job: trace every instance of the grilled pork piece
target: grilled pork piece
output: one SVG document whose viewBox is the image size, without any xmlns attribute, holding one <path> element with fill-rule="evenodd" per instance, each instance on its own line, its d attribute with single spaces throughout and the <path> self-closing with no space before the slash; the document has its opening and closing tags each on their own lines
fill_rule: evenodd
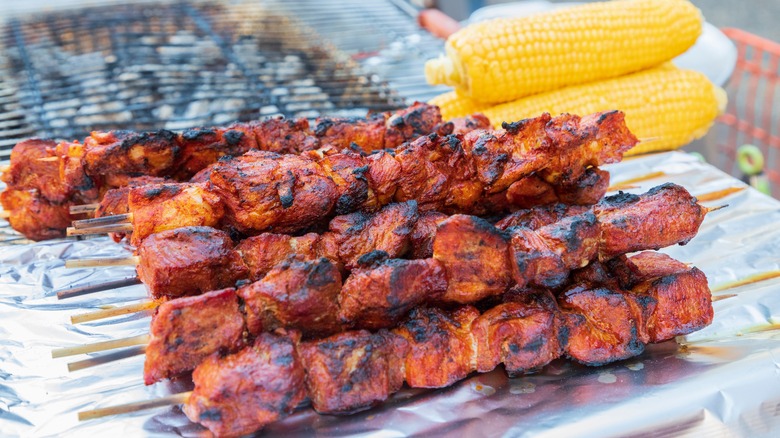
<svg viewBox="0 0 780 438">
<path fill-rule="evenodd" d="M 245 324 L 234 289 L 224 289 L 197 296 L 180 298 L 162 303 L 158 308 L 152 321 L 150 332 L 151 338 L 146 350 L 146 359 L 144 369 L 144 382 L 149 385 L 164 378 L 171 377 L 192 370 L 207 357 L 213 353 L 236 351 L 244 345 Z"/>
<path fill-rule="evenodd" d="M 274 266 L 293 256 L 301 260 L 313 260 L 319 258 L 319 252 L 315 246 L 322 236 L 315 233 L 310 233 L 296 237 L 284 234 L 264 233 L 259 235 L 242 240 L 236 247 L 244 263 L 249 268 L 249 278 L 253 281 L 257 281 L 264 277 Z"/>
<path fill-rule="evenodd" d="M 231 287 L 239 280 L 248 278 L 249 273 L 239 254 L 234 248 L 233 242 L 225 232 L 206 227 L 187 227 L 153 234 L 140 245 L 137 253 L 141 260 L 137 268 L 139 277 L 155 298 L 197 295 L 210 291 Z"/>
<path fill-rule="evenodd" d="M 263 425 L 271 423 L 292 412 L 306 398 L 305 373 L 297 350 L 298 336 L 294 332 L 275 334 L 262 333 L 251 346 L 235 354 L 224 357 L 214 355 L 207 358 L 193 373 L 195 389 L 184 408 L 186 415 L 210 429 L 216 436 L 240 436 L 252 433 Z"/>
<path fill-rule="evenodd" d="M 28 238 L 34 240 L 46 240 L 65 236 L 65 230 L 71 223 L 72 219 L 67 205 L 52 203 L 46 200 L 36 190 L 15 190 L 8 188 L 0 194 L 0 203 L 5 211 L 9 211 L 10 215 L 7 219 L 14 229 L 21 232 Z"/>
</svg>

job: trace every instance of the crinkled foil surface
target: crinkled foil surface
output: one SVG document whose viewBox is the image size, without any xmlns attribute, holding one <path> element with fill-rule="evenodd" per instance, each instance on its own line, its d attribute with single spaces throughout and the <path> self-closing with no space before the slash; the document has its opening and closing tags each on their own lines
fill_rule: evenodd
<svg viewBox="0 0 780 438">
<path fill-rule="evenodd" d="M 708 215 L 698 236 L 689 244 L 663 250 L 680 260 L 694 264 L 706 272 L 715 297 L 715 319 L 711 326 L 676 342 L 652 345 L 640 357 L 597 368 L 583 367 L 561 359 L 552 363 L 540 373 L 510 380 L 501 370 L 471 377 L 442 390 L 403 390 L 382 406 L 348 417 L 320 416 L 307 407 L 260 433 L 271 436 L 578 436 L 778 436 L 780 429 L 780 330 L 773 330 L 780 314 L 780 277 L 729 288 L 735 281 L 772 275 L 780 270 L 780 202 L 748 188 L 706 205 L 729 205 Z M 52 349 L 146 334 L 150 319 L 147 313 L 76 325 L 70 324 L 69 317 L 110 305 L 126 305 L 146 299 L 146 291 L 140 285 L 58 301 L 57 290 L 134 275 L 132 268 L 65 269 L 65 259 L 130 254 L 126 248 L 102 238 L 82 241 L 66 240 L 0 247 L 0 436 L 204 436 L 209 432 L 185 418 L 179 407 L 167 407 L 79 423 L 77 411 L 149 399 L 188 389 L 188 382 L 160 383 L 146 388 L 142 381 L 143 355 L 69 373 L 66 363 L 89 358 L 85 355 L 53 360 Z M 638 193 L 666 181 L 679 183 L 698 195 L 745 185 L 684 153 L 676 152 L 631 159 L 611 167 L 613 184 L 662 170 L 666 175 L 638 183 L 630 191 Z"/>
</svg>

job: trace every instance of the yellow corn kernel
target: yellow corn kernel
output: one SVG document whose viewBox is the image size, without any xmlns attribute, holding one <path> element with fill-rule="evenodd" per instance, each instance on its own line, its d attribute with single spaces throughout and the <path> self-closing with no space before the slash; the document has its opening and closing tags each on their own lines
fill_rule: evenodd
<svg viewBox="0 0 780 438">
<path fill-rule="evenodd" d="M 425 68 L 426 79 L 432 84 L 447 84 L 455 87 L 459 93 L 481 102 L 501 103 L 511 101 L 521 97 L 572 85 L 620 76 L 654 66 L 669 60 L 687 50 L 697 40 L 702 28 L 702 19 L 699 10 L 687 0 L 613 0 L 572 7 L 515 19 L 499 19 L 470 25 L 450 36 L 445 46 L 445 56 L 427 62 Z"/>
<path fill-rule="evenodd" d="M 495 105 L 478 102 L 463 96 L 458 95 L 454 90 L 437 96 L 427 102 L 440 108 L 443 119 L 450 120 L 454 118 L 461 117 L 480 112 Z"/>
<path fill-rule="evenodd" d="M 602 111 L 616 109 L 624 112 L 627 126 L 639 139 L 644 141 L 629 151 L 628 155 L 679 148 L 706 134 L 716 118 L 725 108 L 727 99 L 725 91 L 711 83 L 703 74 L 694 71 L 678 69 L 669 63 L 655 68 L 617 78 L 569 87 L 520 99 L 481 110 L 490 120 L 494 126 L 499 127 L 503 121 L 510 122 L 537 116 L 545 111 L 554 115 L 565 113 L 584 115 Z M 468 103 L 459 103 L 464 107 Z"/>
</svg>

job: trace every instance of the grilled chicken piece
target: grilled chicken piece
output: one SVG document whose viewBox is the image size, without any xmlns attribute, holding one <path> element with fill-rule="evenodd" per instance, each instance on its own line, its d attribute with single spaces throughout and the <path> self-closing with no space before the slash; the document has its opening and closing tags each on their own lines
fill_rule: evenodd
<svg viewBox="0 0 780 438">
<path fill-rule="evenodd" d="M 557 203 L 562 203 L 572 205 L 592 205 L 597 203 L 606 193 L 609 185 L 610 177 L 608 172 L 597 168 L 589 168 L 575 181 L 571 183 L 561 183 L 551 184 L 537 175 L 530 175 L 512 184 L 507 190 L 505 195 L 509 205 L 515 208 L 528 208 Z"/>
<path fill-rule="evenodd" d="M 239 231 L 248 234 L 256 234 L 260 231 L 272 231 L 280 233 L 294 232 L 318 223 L 329 217 L 335 206 L 337 191 L 336 185 L 324 175 L 322 168 L 314 161 L 300 156 L 290 155 L 279 155 L 267 152 L 251 151 L 241 157 L 219 163 L 212 169 L 210 180 L 218 197 L 223 200 L 228 213 L 226 219 Z"/>
<path fill-rule="evenodd" d="M 212 353 L 237 351 L 244 346 L 244 333 L 246 329 L 243 316 L 239 308 L 239 301 L 234 289 L 230 288 L 206 293 L 202 295 L 182 298 L 165 302 L 159 306 L 152 320 L 150 331 L 151 338 L 146 350 L 146 358 L 144 366 L 144 380 L 147 385 L 192 370 Z"/>
<path fill-rule="evenodd" d="M 385 253 L 388 258 L 397 258 L 405 254 L 409 250 L 411 230 L 418 218 L 416 201 L 390 204 L 373 214 L 368 214 L 360 212 L 335 217 L 329 224 L 329 232 L 323 235 L 323 240 L 327 242 L 328 249 L 323 248 L 325 255 L 344 264 L 347 269 L 351 270 L 358 266 L 362 258 L 373 251 L 380 251 Z"/>
<path fill-rule="evenodd" d="M 180 180 L 186 180 L 224 156 L 239 156 L 253 149 L 258 149 L 258 144 L 252 124 L 236 123 L 226 127 L 205 127 L 188 129 L 179 134 L 177 143 L 180 150 L 174 178 Z"/>
<path fill-rule="evenodd" d="M 411 242 L 411 258 L 416 259 L 430 258 L 433 257 L 433 243 L 436 233 L 439 224 L 449 217 L 442 213 L 432 211 L 420 214 L 412 229 L 411 233 L 409 237 Z"/>
<path fill-rule="evenodd" d="M 135 246 L 139 246 L 142 241 L 151 234 L 167 230 L 190 226 L 200 226 L 213 227 L 219 224 L 224 214 L 224 207 L 220 198 L 200 184 L 184 184 L 168 183 L 162 184 L 147 185 L 131 188 L 128 194 L 128 206 L 133 215 L 134 230 L 130 242 Z"/>
<path fill-rule="evenodd" d="M 369 151 L 384 148 L 385 126 L 385 114 L 376 114 L 363 118 L 321 118 L 316 120 L 312 131 L 322 146 L 329 146 L 339 149 L 348 149 L 355 143 L 355 149 Z"/>
<path fill-rule="evenodd" d="M 405 379 L 409 386 L 417 388 L 437 388 L 447 386 L 462 379 L 477 369 L 477 343 L 472 332 L 472 324 L 479 315 L 479 310 L 470 306 L 464 306 L 450 313 L 436 308 L 417 308 L 412 311 L 408 319 L 392 332 L 404 338 L 409 345 L 409 350 L 404 359 Z"/>
<path fill-rule="evenodd" d="M 9 169 L 2 173 L 2 181 L 6 183 L 10 189 L 20 191 L 36 190 L 40 193 L 40 197 L 50 203 L 61 203 L 67 200 L 70 194 L 68 187 L 64 186 L 60 178 L 60 160 L 55 151 L 57 143 L 51 140 L 34 138 L 22 141 L 12 149 L 10 160 L 11 164 Z"/>
<path fill-rule="evenodd" d="M 337 186 L 337 196 L 334 209 L 336 214 L 350 213 L 360 209 L 368 211 L 374 211 L 381 207 L 369 189 L 369 181 L 367 177 L 369 159 L 358 153 L 334 149 L 312 151 L 308 156 L 317 161 L 325 173 Z"/>
<path fill-rule="evenodd" d="M 94 203 L 98 201 L 103 191 L 105 191 L 103 179 L 100 175 L 88 176 L 84 167 L 83 160 L 85 152 L 85 145 L 77 141 L 71 142 L 58 142 L 55 153 L 59 158 L 59 179 L 62 185 L 68 193 L 68 198 L 62 202 L 85 203 Z"/>
<path fill-rule="evenodd" d="M 69 213 L 69 207 L 65 204 L 55 204 L 46 200 L 35 190 L 16 190 L 8 188 L 0 194 L 0 203 L 5 211 L 10 213 L 8 220 L 12 227 L 23 234 L 28 238 L 35 241 L 64 237 L 66 228 L 71 224 L 72 219 Z"/>
<path fill-rule="evenodd" d="M 567 217 L 558 222 L 533 230 L 520 227 L 515 227 L 508 230 L 511 235 L 509 250 L 512 263 L 512 274 L 515 284 L 521 288 L 529 284 L 534 286 L 554 288 L 562 285 L 568 277 L 570 271 L 584 266 L 596 258 L 600 236 L 600 228 L 595 215 L 589 211 L 576 216 Z"/>
<path fill-rule="evenodd" d="M 167 130 L 162 130 L 155 132 L 139 133 L 128 131 L 93 132 L 84 140 L 84 150 L 83 165 L 87 175 L 100 175 L 107 186 L 113 188 L 127 185 L 130 178 L 143 175 L 161 177 L 169 175 L 178 163 L 181 156 L 181 149 L 177 141 L 177 134 Z"/>
<path fill-rule="evenodd" d="M 198 295 L 206 292 L 235 286 L 237 281 L 249 278 L 249 271 L 238 252 L 234 248 L 233 242 L 225 232 L 207 227 L 186 227 L 165 231 L 151 235 L 140 244 L 137 251 L 140 261 L 137 270 L 139 277 L 154 297 L 176 297 L 188 295 Z"/>
<path fill-rule="evenodd" d="M 606 197 L 593 208 L 602 226 L 602 240 L 599 250 L 599 260 L 608 260 L 619 255 L 641 250 L 662 248 L 675 244 L 685 245 L 697 232 L 708 210 L 697 203 L 696 198 L 690 195 L 685 188 L 671 183 L 667 183 L 650 189 L 646 194 L 640 196 L 621 192 L 616 195 Z"/>
<path fill-rule="evenodd" d="M 278 153 L 295 153 L 317 149 L 321 147 L 319 140 L 313 136 L 307 119 L 286 119 L 282 117 L 276 117 L 252 124 L 252 129 L 257 143 L 260 150 Z"/>
<path fill-rule="evenodd" d="M 236 248 L 249 270 L 250 278 L 254 281 L 260 280 L 276 265 L 294 255 L 302 260 L 313 260 L 319 257 L 315 245 L 321 237 L 315 233 L 310 233 L 297 237 L 283 234 L 264 233 L 257 236 L 250 237 L 241 241 Z"/>
<path fill-rule="evenodd" d="M 645 252 L 634 256 L 629 259 L 636 268 L 638 273 L 636 277 L 637 282 L 630 291 L 641 298 L 649 298 L 658 303 L 646 322 L 649 342 L 662 342 L 680 335 L 688 334 L 707 326 L 711 323 L 714 315 L 711 296 L 706 277 L 702 271 L 679 262 L 664 254 L 649 252 Z"/>
<path fill-rule="evenodd" d="M 438 300 L 447 288 L 447 279 L 441 263 L 434 259 L 414 260 L 391 259 L 377 262 L 369 267 L 355 269 L 344 283 L 338 298 L 339 308 L 339 316 L 343 322 L 359 328 L 376 329 L 394 326 L 412 308 L 425 302 Z"/>
<path fill-rule="evenodd" d="M 189 418 L 202 424 L 218 436 L 240 436 L 249 434 L 291 413 L 306 397 L 304 378 L 305 374 L 297 352 L 298 337 L 294 333 L 261 334 L 251 346 L 229 356 L 212 355 L 200 364 L 193 373 L 194 391 L 188 399 L 183 409 Z"/>
<path fill-rule="evenodd" d="M 127 185 L 125 186 L 109 190 L 105 193 L 95 214 L 95 217 L 100 217 L 123 214 L 129 213 L 128 197 L 131 189 L 148 185 L 165 184 L 171 182 L 165 178 L 145 176 L 138 177 L 129 179 Z"/>
<path fill-rule="evenodd" d="M 468 116 L 459 118 L 455 118 L 450 121 L 453 126 L 452 134 L 458 134 L 462 135 L 477 129 L 490 129 L 491 125 L 489 119 L 484 115 L 480 113 L 478 113 Z"/>
<path fill-rule="evenodd" d="M 568 339 L 568 334 L 562 323 L 560 312 L 553 296 L 547 290 L 529 291 L 514 289 L 506 295 L 507 302 L 498 305 L 486 311 L 472 322 L 472 332 L 477 344 L 477 372 L 488 372 L 503 363 L 508 374 L 514 376 L 535 371 L 562 355 L 563 349 Z"/>
<path fill-rule="evenodd" d="M 306 386 L 314 409 L 319 413 L 336 414 L 347 414 L 368 408 L 387 399 L 389 395 L 399 390 L 403 384 L 404 374 L 402 359 L 408 347 L 401 337 L 382 330 L 376 334 L 361 330 L 342 333 L 320 340 L 300 343 L 299 352 L 306 374 Z"/>
<path fill-rule="evenodd" d="M 451 134 L 454 126 L 443 122 L 439 107 L 419 102 L 416 102 L 410 106 L 393 113 L 384 113 L 385 129 L 383 148 L 388 149 L 395 148 L 404 143 L 419 137 L 434 133 L 441 135 Z M 468 129 L 467 123 L 471 123 L 474 128 L 482 127 L 489 127 L 489 122 L 483 126 L 483 120 L 487 120 L 483 115 L 483 119 L 477 119 L 463 123 L 461 129 Z M 362 146 L 361 142 L 355 142 Z"/>
<path fill-rule="evenodd" d="M 487 297 L 497 295 L 505 291 L 510 286 L 511 276 L 507 237 L 501 232 L 487 222 L 474 216 L 454 215 L 439 224 L 433 244 L 433 257 L 445 266 L 448 282 L 446 292 L 443 297 L 444 301 L 462 303 L 473 303 Z"/>
<path fill-rule="evenodd" d="M 559 298 L 559 304 L 565 313 L 565 321 L 569 336 L 565 350 L 567 355 L 575 361 L 588 365 L 597 366 L 635 356 L 644 351 L 644 346 L 639 338 L 639 328 L 632 312 L 631 297 L 604 287 L 590 287 L 583 285 L 573 287 L 563 293 Z"/>
<path fill-rule="evenodd" d="M 302 261 L 291 259 L 277 265 L 261 280 L 240 288 L 238 294 L 244 302 L 249 332 L 255 334 L 280 328 L 296 328 L 308 337 L 325 336 L 344 330 L 338 318 L 337 297 L 341 289 L 342 281 L 338 268 L 326 258 L 315 261 Z"/>
</svg>

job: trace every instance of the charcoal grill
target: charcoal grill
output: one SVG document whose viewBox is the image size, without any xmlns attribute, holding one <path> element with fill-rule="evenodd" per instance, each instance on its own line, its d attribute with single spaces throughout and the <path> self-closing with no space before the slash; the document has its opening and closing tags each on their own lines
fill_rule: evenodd
<svg viewBox="0 0 780 438">
<path fill-rule="evenodd" d="M 267 1 L 192 1 L 116 4 L 9 17 L 0 29 L 0 161 L 7 159 L 15 142 L 33 136 L 81 140 L 92 130 L 125 129 L 141 130 L 174 129 L 251 120 L 276 115 L 313 118 L 322 115 L 364 115 L 366 111 L 385 111 L 434 96 L 439 91 L 424 84 L 422 63 L 440 51 L 442 43 L 418 28 L 414 19 L 416 10 L 402 1 L 348 1 L 332 2 L 271 0 Z"/>
</svg>

